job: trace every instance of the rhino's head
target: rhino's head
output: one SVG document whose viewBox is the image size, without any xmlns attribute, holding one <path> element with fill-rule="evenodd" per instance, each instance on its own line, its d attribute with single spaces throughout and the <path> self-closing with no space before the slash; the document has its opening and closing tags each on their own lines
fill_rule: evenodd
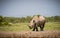
<svg viewBox="0 0 60 38">
<path fill-rule="evenodd" d="M 30 22 L 28 26 L 31 30 L 32 29 L 34 25 L 35 21 L 34 20 Z"/>
<path fill-rule="evenodd" d="M 28 27 L 31 29 L 33 28 L 33 23 L 29 23 Z"/>
</svg>

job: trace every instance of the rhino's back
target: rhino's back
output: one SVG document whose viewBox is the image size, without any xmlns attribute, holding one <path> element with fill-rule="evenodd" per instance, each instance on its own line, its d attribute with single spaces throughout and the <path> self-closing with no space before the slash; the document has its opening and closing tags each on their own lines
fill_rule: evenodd
<svg viewBox="0 0 60 38">
<path fill-rule="evenodd" d="M 39 21 L 42 22 L 46 21 L 44 20 L 46 19 L 42 16 L 39 16 L 38 18 L 38 16 L 34 16 L 32 20 L 32 23 L 34 19 L 36 23 L 37 22 Z"/>
</svg>

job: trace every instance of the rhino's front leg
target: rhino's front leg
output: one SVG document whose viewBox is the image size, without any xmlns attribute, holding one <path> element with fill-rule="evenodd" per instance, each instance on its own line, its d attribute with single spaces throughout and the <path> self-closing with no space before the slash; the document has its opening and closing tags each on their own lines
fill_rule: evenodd
<svg viewBox="0 0 60 38">
<path fill-rule="evenodd" d="M 34 32 L 36 28 L 36 31 L 38 31 L 38 29 L 36 24 L 35 22 L 33 29 Z"/>
<path fill-rule="evenodd" d="M 38 31 L 37 25 L 36 27 L 36 31 Z"/>
</svg>

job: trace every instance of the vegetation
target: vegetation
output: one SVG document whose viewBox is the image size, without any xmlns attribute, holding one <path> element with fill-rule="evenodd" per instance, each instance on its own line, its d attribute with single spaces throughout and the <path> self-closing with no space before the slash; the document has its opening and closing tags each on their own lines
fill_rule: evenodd
<svg viewBox="0 0 60 38">
<path fill-rule="evenodd" d="M 8 23 L 7 19 L 5 20 L 1 15 L 0 17 L 0 26 L 7 25 L 8 25 Z"/>
<path fill-rule="evenodd" d="M 29 30 L 30 30 L 28 26 L 27 26 L 30 21 L 33 17 L 30 16 L 17 18 L 15 17 L 6 17 L 0 16 L 0 30 L 7 31 L 21 31 L 26 30 L 24 31 Z M 60 30 L 60 16 L 53 16 L 51 17 L 45 17 L 47 22 L 46 23 L 45 28 L 43 29 L 48 30 Z M 40 29 L 39 26 L 38 28 Z"/>
<path fill-rule="evenodd" d="M 34 16 L 30 17 L 32 16 L 22 17 L 17 18 L 15 17 L 4 17 L 0 16 L 0 22 L 4 22 L 13 23 L 28 23 L 33 17 Z M 51 17 L 45 17 L 47 22 L 60 22 L 60 16 L 53 16 Z"/>
</svg>

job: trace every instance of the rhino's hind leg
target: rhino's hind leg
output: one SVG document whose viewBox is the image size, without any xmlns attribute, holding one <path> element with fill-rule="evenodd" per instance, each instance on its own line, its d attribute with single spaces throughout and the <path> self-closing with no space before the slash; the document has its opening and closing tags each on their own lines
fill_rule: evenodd
<svg viewBox="0 0 60 38">
<path fill-rule="evenodd" d="M 44 23 L 43 25 L 40 25 L 40 30 L 43 31 L 44 27 Z"/>
</svg>

